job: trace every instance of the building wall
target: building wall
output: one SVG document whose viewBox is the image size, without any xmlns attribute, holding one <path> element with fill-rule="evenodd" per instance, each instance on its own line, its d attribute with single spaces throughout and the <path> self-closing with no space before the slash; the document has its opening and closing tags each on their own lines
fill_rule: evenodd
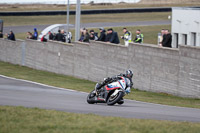
<svg viewBox="0 0 200 133">
<path fill-rule="evenodd" d="M 178 44 L 181 45 L 185 45 L 185 39 L 184 35 L 187 35 L 187 39 L 186 43 L 187 45 L 196 46 L 200 46 L 200 8 L 172 8 L 172 29 L 173 41 L 172 43 L 173 47 L 177 47 L 176 42 L 176 35 L 174 34 L 178 33 Z M 194 38 L 193 33 L 195 33 L 196 43 L 193 42 Z"/>
<path fill-rule="evenodd" d="M 24 65 L 35 69 L 48 71 L 72 76 L 93 81 L 102 81 L 106 77 L 112 76 L 121 73 L 125 72 L 125 70 L 129 69 L 133 70 L 134 75 L 133 79 L 134 87 L 143 90 L 158 92 L 162 92 L 184 97 L 200 98 L 200 47 L 184 46 L 180 46 L 179 49 L 162 48 L 155 45 L 145 44 L 130 44 L 128 47 L 100 42 L 92 42 L 89 44 L 77 42 L 70 44 L 66 44 L 55 42 L 49 42 L 45 43 L 32 40 L 20 41 L 9 41 L 0 39 L 0 61 L 9 62 L 15 64 L 24 64 Z M 24 47 L 25 46 L 24 54 L 22 51 Z"/>
</svg>

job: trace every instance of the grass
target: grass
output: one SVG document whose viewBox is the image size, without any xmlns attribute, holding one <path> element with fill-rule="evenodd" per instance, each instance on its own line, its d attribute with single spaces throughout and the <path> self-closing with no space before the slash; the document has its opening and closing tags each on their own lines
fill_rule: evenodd
<svg viewBox="0 0 200 133">
<path fill-rule="evenodd" d="M 90 114 L 78 114 L 63 112 L 49 110 L 45 110 L 36 108 L 30 109 L 31 108 L 18 107 L 0 106 L 0 132 L 3 133 L 41 133 L 39 132 L 46 133 L 61 133 L 65 132 L 72 133 L 104 133 L 102 132 L 111 133 L 123 133 L 121 132 L 128 133 L 198 133 L 200 129 L 200 123 L 182 122 L 163 121 L 155 120 L 147 120 L 131 119 L 115 117 L 107 117 Z"/>
<path fill-rule="evenodd" d="M 189 0 L 185 0 L 188 2 L 181 2 L 184 0 L 179 0 L 176 2 L 171 0 L 165 1 L 151 0 L 149 3 L 149 0 L 147 1 L 143 0 L 145 1 L 136 4 L 132 3 L 127 3 L 109 4 L 83 4 L 81 5 L 81 9 L 85 10 L 92 9 L 108 9 L 125 8 L 135 8 L 152 7 L 169 7 L 186 6 L 196 6 L 200 5 L 200 2 L 197 0 L 192 0 L 194 1 Z M 2 4 L 1 6 L 0 4 L 0 11 L 38 11 L 55 10 L 66 10 L 68 6 L 64 5 L 55 5 L 57 4 L 49 5 L 45 5 L 41 4 L 37 5 L 38 4 L 29 5 L 31 4 L 23 5 L 16 4 L 14 5 L 6 5 Z M 70 10 L 74 10 L 76 9 L 76 5 L 70 5 Z"/>
<path fill-rule="evenodd" d="M 168 15 L 171 15 L 171 12 L 160 12 L 158 13 L 130 13 L 112 14 L 101 14 L 85 15 L 81 15 L 81 23 L 90 23 L 113 22 L 114 19 L 114 22 L 127 22 L 146 21 L 153 21 L 166 20 L 168 19 Z M 0 20 L 1 18 L 4 22 L 4 26 L 10 26 L 29 25 L 36 25 L 53 24 L 66 23 L 66 16 L 64 15 L 50 15 L 48 16 L 0 16 Z M 70 24 L 75 24 L 75 15 L 70 15 Z"/>
<path fill-rule="evenodd" d="M 17 66 L 19 65 L 13 65 L 8 63 L 0 62 L 0 74 L 8 76 L 22 79 L 29 80 L 41 83 L 58 87 L 66 88 L 85 92 L 89 92 L 94 88 L 95 84 L 96 83 L 86 80 L 84 80 L 76 78 L 69 76 L 61 75 L 53 73 L 42 71 L 35 70 L 27 67 Z M 177 106 L 186 107 L 196 108 L 200 108 L 200 99 L 183 98 L 170 95 L 161 93 L 157 93 L 142 91 L 137 90 L 133 89 L 131 94 L 126 96 L 125 98 L 135 100 L 161 104 Z"/>
</svg>

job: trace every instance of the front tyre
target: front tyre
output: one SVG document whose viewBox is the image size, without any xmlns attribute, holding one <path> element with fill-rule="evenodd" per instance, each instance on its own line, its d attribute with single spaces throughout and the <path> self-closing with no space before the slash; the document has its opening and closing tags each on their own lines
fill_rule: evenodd
<svg viewBox="0 0 200 133">
<path fill-rule="evenodd" d="M 92 93 L 91 91 L 87 97 L 87 102 L 90 104 L 94 104 L 95 102 L 95 98 L 96 94 L 94 92 L 93 90 Z"/>
<path fill-rule="evenodd" d="M 121 91 L 119 91 L 116 95 L 112 97 L 111 94 L 107 101 L 107 105 L 113 105 L 117 103 L 119 100 L 120 102 L 120 98 L 121 100 L 124 95 L 125 94 Z"/>
</svg>

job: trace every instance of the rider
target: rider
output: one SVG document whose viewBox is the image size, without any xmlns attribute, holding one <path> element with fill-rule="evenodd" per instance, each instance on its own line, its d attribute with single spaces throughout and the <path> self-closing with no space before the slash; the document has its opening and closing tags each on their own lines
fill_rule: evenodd
<svg viewBox="0 0 200 133">
<path fill-rule="evenodd" d="M 98 91 L 104 86 L 114 81 L 116 81 L 120 79 L 121 79 L 121 77 L 127 78 L 131 81 L 129 82 L 131 83 L 127 84 L 127 91 L 131 92 L 130 91 L 130 89 L 133 85 L 132 79 L 133 73 L 131 70 L 127 70 L 126 73 L 127 74 L 122 74 L 109 78 L 111 77 L 106 78 L 102 83 L 97 83 L 95 87 L 95 90 Z"/>
</svg>

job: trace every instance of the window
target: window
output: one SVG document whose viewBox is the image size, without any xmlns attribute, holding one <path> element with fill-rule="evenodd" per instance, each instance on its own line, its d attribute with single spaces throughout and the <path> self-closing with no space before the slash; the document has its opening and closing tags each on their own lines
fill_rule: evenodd
<svg viewBox="0 0 200 133">
<path fill-rule="evenodd" d="M 178 37 L 178 33 L 174 33 L 174 45 L 177 49 L 178 48 L 178 44 L 179 38 Z"/>
<path fill-rule="evenodd" d="M 182 43 L 183 45 L 187 45 L 187 34 L 182 34 Z"/>
<path fill-rule="evenodd" d="M 195 32 L 191 32 L 191 44 L 192 46 L 196 46 L 196 33 Z"/>
</svg>

